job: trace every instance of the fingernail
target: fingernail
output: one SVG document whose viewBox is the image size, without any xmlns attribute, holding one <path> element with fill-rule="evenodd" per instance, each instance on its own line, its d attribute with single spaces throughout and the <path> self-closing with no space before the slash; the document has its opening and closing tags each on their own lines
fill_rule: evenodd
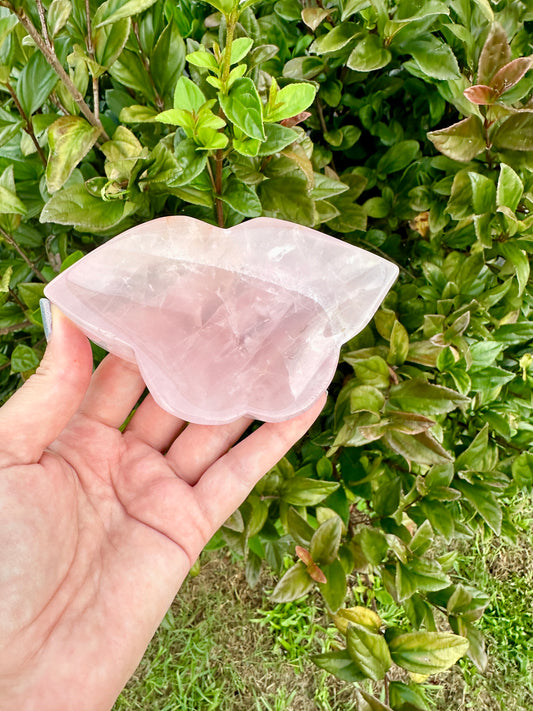
<svg viewBox="0 0 533 711">
<path fill-rule="evenodd" d="M 50 339 L 52 328 L 52 320 L 51 305 L 50 301 L 46 298 L 41 298 L 39 302 L 40 306 L 43 325 L 45 337 L 48 343 Z"/>
</svg>

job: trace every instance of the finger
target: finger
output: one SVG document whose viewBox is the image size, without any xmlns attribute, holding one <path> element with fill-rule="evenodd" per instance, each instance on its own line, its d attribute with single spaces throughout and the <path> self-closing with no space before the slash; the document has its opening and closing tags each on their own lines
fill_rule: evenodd
<svg viewBox="0 0 533 711">
<path fill-rule="evenodd" d="M 188 483 L 194 485 L 205 471 L 231 447 L 247 429 L 253 420 L 249 418 L 243 417 L 226 425 L 203 425 L 189 424 L 176 440 L 167 453 L 167 460 L 178 476 Z"/>
<path fill-rule="evenodd" d="M 113 427 L 118 427 L 123 424 L 144 391 L 145 385 L 137 366 L 114 355 L 106 356 L 94 373 L 89 387 L 80 408 L 80 413 L 103 424 Z"/>
<path fill-rule="evenodd" d="M 126 429 L 127 432 L 141 440 L 158 451 L 163 452 L 169 448 L 185 425 L 184 421 L 168 413 L 159 406 L 154 400 L 150 393 L 140 405 L 135 412 Z"/>
<path fill-rule="evenodd" d="M 44 449 L 50 445 L 63 429 L 77 409 L 87 389 L 92 374 L 92 354 L 89 342 L 82 332 L 56 308 L 52 305 L 52 332 L 45 354 L 37 371 L 8 401 L 0 410 L 0 464 L 5 465 L 35 462 L 39 460 Z"/>
<path fill-rule="evenodd" d="M 326 401 L 325 393 L 310 409 L 293 419 L 285 422 L 265 424 L 231 449 L 227 454 L 213 464 L 199 480 L 194 490 L 199 506 L 203 509 L 206 519 L 212 526 L 214 533 L 242 503 L 262 476 L 268 472 L 306 432 L 322 410 Z"/>
</svg>

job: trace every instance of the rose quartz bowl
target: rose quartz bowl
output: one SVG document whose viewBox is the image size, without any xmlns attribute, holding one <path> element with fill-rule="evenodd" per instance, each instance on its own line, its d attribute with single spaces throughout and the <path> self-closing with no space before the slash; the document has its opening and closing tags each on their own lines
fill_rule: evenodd
<svg viewBox="0 0 533 711">
<path fill-rule="evenodd" d="M 136 362 L 150 392 L 161 407 L 186 421 L 202 424 L 223 424 L 244 416 L 272 422 L 286 420 L 309 408 L 330 383 L 336 369 L 341 345 L 366 326 L 398 275 L 397 267 L 381 257 L 309 228 L 271 218 L 256 218 L 229 229 L 221 229 L 188 216 L 163 217 L 137 226 L 108 241 L 63 272 L 45 288 L 45 293 L 92 341 L 125 360 Z"/>
</svg>

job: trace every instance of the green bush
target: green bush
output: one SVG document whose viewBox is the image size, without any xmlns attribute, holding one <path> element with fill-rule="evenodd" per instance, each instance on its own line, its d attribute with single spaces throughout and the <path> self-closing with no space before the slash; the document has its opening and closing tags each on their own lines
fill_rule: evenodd
<svg viewBox="0 0 533 711">
<path fill-rule="evenodd" d="M 429 709 L 423 682 L 467 654 L 481 671 L 487 663 L 482 636 L 476 624 L 489 600 L 481 591 L 453 579 L 454 553 L 435 555 L 434 539 L 469 540 L 485 528 L 505 537 L 516 535 L 507 504 L 521 489 L 531 493 L 533 479 L 532 366 L 533 308 L 529 255 L 533 247 L 533 80 L 530 34 L 533 11 L 518 0 L 333 0 L 302 5 L 298 0 L 208 0 L 109 0 L 103 3 L 82 0 L 0 1 L 0 396 L 3 400 L 35 369 L 45 348 L 38 304 L 45 283 L 89 250 L 132 225 L 164 214 L 187 214 L 226 228 L 262 214 L 312 226 L 387 257 L 400 265 L 402 275 L 370 325 L 344 347 L 326 408 L 306 439 L 272 470 L 210 544 L 227 544 L 245 556 L 248 582 L 256 583 L 263 560 L 281 576 L 272 598 L 279 603 L 299 599 L 317 585 L 345 644 L 315 658 L 317 665 L 359 686 L 361 711 Z M 344 608 L 353 575 L 366 587 L 365 604 Z M 379 612 L 392 604 L 399 608 L 393 624 L 385 624 Z"/>
</svg>

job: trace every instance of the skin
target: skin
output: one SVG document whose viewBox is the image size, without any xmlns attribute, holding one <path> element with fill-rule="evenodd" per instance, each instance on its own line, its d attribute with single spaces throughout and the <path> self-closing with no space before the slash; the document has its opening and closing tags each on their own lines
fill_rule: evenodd
<svg viewBox="0 0 533 711">
<path fill-rule="evenodd" d="M 0 711 L 108 711 L 143 656 L 144 651 L 201 549 L 262 477 L 306 431 L 324 406 L 325 395 L 307 412 L 285 423 L 266 424 L 235 445 L 251 421 L 245 418 L 224 426 L 187 425 L 161 409 L 148 395 L 122 433 L 119 429 L 146 388 L 136 367 L 109 355 L 92 375 L 92 353 L 86 337 L 63 315 L 54 309 L 52 336 L 41 367 L 0 411 Z"/>
</svg>

